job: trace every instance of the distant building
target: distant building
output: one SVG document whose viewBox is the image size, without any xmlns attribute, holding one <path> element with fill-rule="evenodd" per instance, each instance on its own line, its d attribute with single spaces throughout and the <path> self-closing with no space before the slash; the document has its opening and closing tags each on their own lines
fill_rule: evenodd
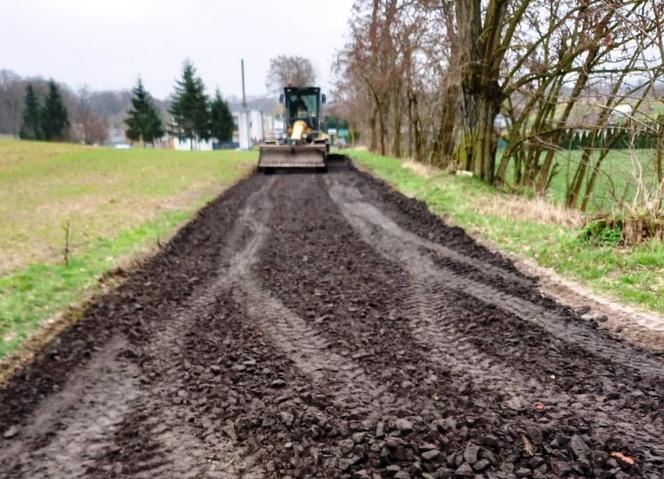
<svg viewBox="0 0 664 479">
<path fill-rule="evenodd" d="M 233 142 L 237 144 L 241 148 L 250 148 L 255 145 L 274 135 L 274 127 L 275 119 L 272 115 L 266 114 L 260 110 L 253 109 L 246 111 L 236 111 L 232 112 L 235 126 L 233 134 Z"/>
<path fill-rule="evenodd" d="M 112 126 L 107 129 L 107 138 L 103 145 L 111 146 L 122 145 L 129 143 L 125 136 L 125 132 L 124 129 L 116 126 Z"/>
<path fill-rule="evenodd" d="M 633 111 L 633 107 L 628 104 L 620 104 L 615 107 L 611 115 L 610 123 L 615 124 L 623 124 L 627 122 L 632 116 Z"/>
<path fill-rule="evenodd" d="M 191 140 L 183 138 L 180 138 L 169 135 L 167 138 L 166 143 L 168 147 L 179 151 L 187 151 L 191 150 L 198 151 L 210 151 L 214 149 L 213 146 L 214 141 L 211 138 L 210 140 L 196 139 Z"/>
</svg>

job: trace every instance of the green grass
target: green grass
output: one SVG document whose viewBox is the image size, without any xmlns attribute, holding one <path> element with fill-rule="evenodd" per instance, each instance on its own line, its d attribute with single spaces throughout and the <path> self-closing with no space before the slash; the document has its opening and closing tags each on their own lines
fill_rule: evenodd
<svg viewBox="0 0 664 479">
<path fill-rule="evenodd" d="M 602 164 L 601 171 L 591 196 L 588 206 L 588 212 L 610 211 L 616 200 L 631 202 L 634 194 L 633 181 L 634 169 L 629 150 L 611 150 Z M 571 179 L 582 156 L 582 150 L 574 150 L 558 153 L 557 158 L 559 165 L 559 174 L 555 177 L 551 185 L 550 196 L 553 201 L 564 202 L 566 185 Z M 634 150 L 644 169 L 644 178 L 651 183 L 657 178 L 654 167 L 655 150 Z"/>
<path fill-rule="evenodd" d="M 75 249 L 85 248 L 99 237 L 109 237 L 143 222 L 164 211 L 186 208 L 201 198 L 219 192 L 222 186 L 248 171 L 255 164 L 256 154 L 252 152 L 218 151 L 212 152 L 182 152 L 171 150 L 139 149 L 123 150 L 83 147 L 76 145 L 0 140 L 0 274 L 21 268 L 35 262 L 60 260 L 65 236 L 62 225 L 70 223 L 71 239 Z"/>
<path fill-rule="evenodd" d="M 39 324 L 41 320 L 51 317 L 71 304 L 76 303 L 97 289 L 97 277 L 114 268 L 120 262 L 154 245 L 157 238 L 165 236 L 190 217 L 189 211 L 170 211 L 161 214 L 137 227 L 128 229 L 109 239 L 99 239 L 79 254 L 73 256 L 68 265 L 53 263 L 35 263 L 23 269 L 0 278 L 0 338 L 0 358 L 17 347 Z"/>
<path fill-rule="evenodd" d="M 348 153 L 357 163 L 405 194 L 423 200 L 434 213 L 447 216 L 452 223 L 478 234 L 503 250 L 533 259 L 542 266 L 551 268 L 563 276 L 580 281 L 596 291 L 609 294 L 624 303 L 637 305 L 664 314 L 664 242 L 654 242 L 628 249 L 592 245 L 580 239 L 579 228 L 559 225 L 535 219 L 511 217 L 493 212 L 486 205 L 507 203 L 514 198 L 473 178 L 452 176 L 441 172 L 435 172 L 428 176 L 420 175 L 403 165 L 401 160 L 360 151 L 349 151 Z"/>
<path fill-rule="evenodd" d="M 155 246 L 157 239 L 166 237 L 184 223 L 198 209 L 228 186 L 250 171 L 257 159 L 254 152 L 179 152 L 171 150 L 117 150 L 10 140 L 0 140 L 0 358 L 18 347 L 41 322 L 88 296 L 97 289 L 100 276 Z M 64 232 L 62 226 L 68 220 L 72 229 L 72 256 L 68 265 L 63 265 Z"/>
<path fill-rule="evenodd" d="M 588 206 L 587 211 L 591 213 L 598 212 L 610 212 L 617 202 L 622 201 L 631 202 L 634 193 L 633 182 L 634 167 L 629 150 L 611 150 L 603 161 L 598 178 L 592 192 Z M 548 194 L 549 199 L 554 202 L 564 204 L 567 184 L 571 183 L 574 173 L 581 160 L 583 152 L 582 150 L 572 150 L 557 153 L 558 173 L 553 179 Z M 643 149 L 635 152 L 644 169 L 644 178 L 651 187 L 656 180 L 655 166 L 655 150 Z M 591 168 L 599 154 L 595 153 L 591 158 Z M 585 191 L 585 182 L 580 193 Z"/>
</svg>

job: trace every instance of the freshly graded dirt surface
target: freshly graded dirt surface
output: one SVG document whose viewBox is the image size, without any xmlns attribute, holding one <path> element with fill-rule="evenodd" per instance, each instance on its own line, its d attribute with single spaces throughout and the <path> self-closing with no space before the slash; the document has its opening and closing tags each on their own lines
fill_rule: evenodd
<svg viewBox="0 0 664 479">
<path fill-rule="evenodd" d="M 204 210 L 154 258 L 128 275 L 123 285 L 91 306 L 79 322 L 53 341 L 42 355 L 0 387 L 0 478 L 352 477 L 357 478 L 664 478 L 664 358 L 611 337 L 570 309 L 541 294 L 535 281 L 519 273 L 509 261 L 479 246 L 460 229 L 446 226 L 420 203 L 399 195 L 377 181 L 344 165 L 325 174 L 254 175 L 235 186 Z"/>
</svg>

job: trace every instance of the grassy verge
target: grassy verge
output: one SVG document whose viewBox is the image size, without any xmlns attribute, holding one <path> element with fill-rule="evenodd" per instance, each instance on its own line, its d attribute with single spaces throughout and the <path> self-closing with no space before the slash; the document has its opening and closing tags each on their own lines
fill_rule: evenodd
<svg viewBox="0 0 664 479">
<path fill-rule="evenodd" d="M 664 314 L 664 242 L 654 242 L 634 248 L 622 249 L 611 246 L 592 245 L 579 238 L 579 226 L 565 225 L 567 219 L 552 221 L 555 211 L 543 211 L 549 207 L 533 202 L 529 211 L 527 199 L 504 194 L 473 178 L 452 176 L 439 171 L 418 171 L 397 159 L 384 157 L 361 151 L 348 151 L 354 161 L 405 194 L 423 200 L 435 214 L 446 215 L 450 222 L 478 234 L 503 250 L 533 259 L 541 266 L 548 267 L 565 277 L 582 282 L 598 292 L 607 293 L 621 302 L 640 306 Z"/>
<path fill-rule="evenodd" d="M 13 351 L 46 320 L 99 290 L 98 277 L 155 247 L 158 239 L 167 237 L 191 217 L 194 212 L 226 187 L 248 173 L 255 163 L 256 155 L 252 153 L 224 152 L 176 152 L 168 150 L 138 150 L 120 151 L 2 140 L 0 144 L 0 199 L 9 203 L 0 205 L 0 232 L 3 236 L 0 246 L 0 266 L 14 266 L 0 271 L 0 358 Z M 62 222 L 66 219 L 72 220 L 74 248 L 68 266 L 62 262 Z"/>
</svg>

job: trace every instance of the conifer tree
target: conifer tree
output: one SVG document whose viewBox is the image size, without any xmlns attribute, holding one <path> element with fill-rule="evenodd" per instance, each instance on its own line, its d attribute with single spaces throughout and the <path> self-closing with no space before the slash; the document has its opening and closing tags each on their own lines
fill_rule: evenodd
<svg viewBox="0 0 664 479">
<path fill-rule="evenodd" d="M 146 117 L 146 126 L 144 140 L 153 144 L 157 140 L 164 136 L 165 131 L 160 112 L 156 106 L 151 101 L 148 106 Z"/>
<path fill-rule="evenodd" d="M 127 128 L 125 133 L 128 139 L 132 141 L 142 141 L 144 147 L 146 142 L 154 144 L 154 141 L 162 137 L 164 133 L 163 124 L 160 115 L 149 94 L 145 89 L 141 79 L 139 78 L 136 85 L 132 90 L 132 96 L 131 100 L 132 106 L 125 121 Z"/>
<path fill-rule="evenodd" d="M 200 77 L 196 76 L 196 70 L 191 62 L 185 61 L 181 79 L 176 81 L 175 91 L 172 105 L 169 111 L 173 118 L 173 133 L 182 138 L 190 139 L 192 150 L 194 139 L 209 139 L 209 108 L 208 99 L 205 93 L 205 87 Z"/>
<path fill-rule="evenodd" d="M 234 123 L 233 118 L 228 104 L 221 96 L 219 89 L 217 89 L 214 98 L 211 103 L 210 108 L 210 136 L 217 139 L 220 142 L 229 142 L 232 138 Z"/>
<path fill-rule="evenodd" d="M 20 138 L 32 140 L 41 140 L 44 138 L 41 126 L 41 107 L 37 96 L 31 83 L 27 85 L 25 99 L 25 106 L 23 116 L 23 122 L 19 134 Z"/>
<path fill-rule="evenodd" d="M 69 125 L 68 113 L 58 88 L 54 81 L 51 79 L 48 85 L 48 91 L 43 108 L 41 110 L 41 127 L 44 139 L 49 140 L 64 140 L 66 131 Z"/>
</svg>

